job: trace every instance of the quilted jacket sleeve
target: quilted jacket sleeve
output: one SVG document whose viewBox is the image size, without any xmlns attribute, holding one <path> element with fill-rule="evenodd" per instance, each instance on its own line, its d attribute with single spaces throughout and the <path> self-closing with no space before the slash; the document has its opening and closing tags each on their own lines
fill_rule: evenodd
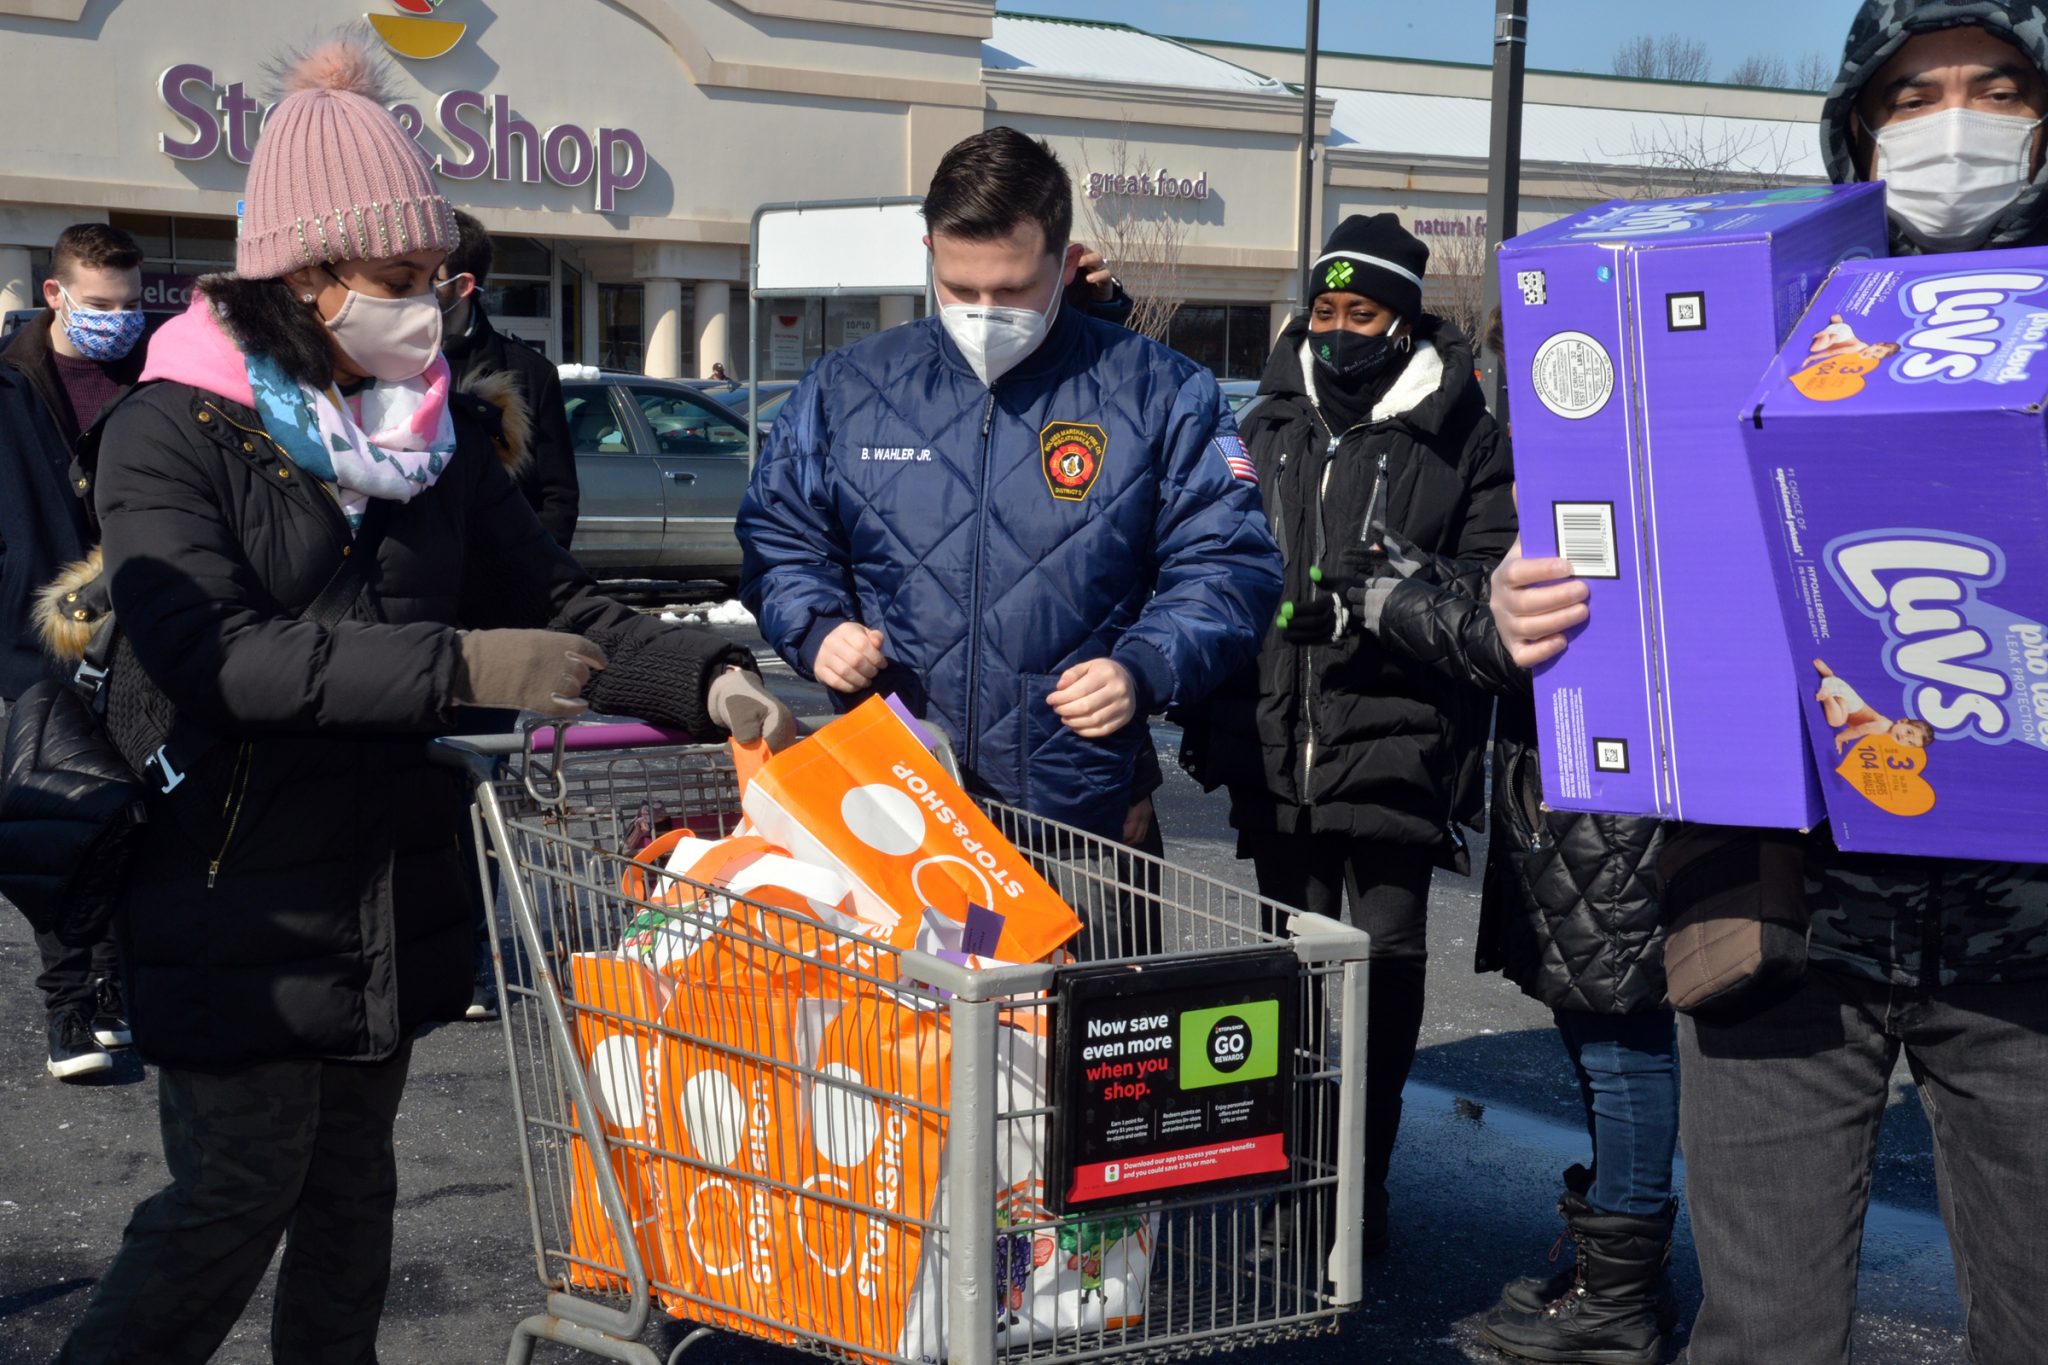
<svg viewBox="0 0 2048 1365">
<path fill-rule="evenodd" d="M 1169 418 L 1155 531 L 1156 589 L 1152 600 L 1112 653 L 1138 680 L 1144 712 L 1196 703 L 1256 656 L 1278 602 L 1282 580 L 1281 558 L 1264 515 L 1256 483 L 1237 476 L 1228 460 L 1244 451 L 1216 380 L 1204 370 L 1182 383 Z"/>
<path fill-rule="evenodd" d="M 1527 697 L 1533 692 L 1529 673 L 1513 663 L 1493 621 L 1489 605 L 1493 561 L 1432 556 L 1404 546 L 1403 559 L 1414 569 L 1393 588 L 1380 612 L 1375 633 L 1382 642 L 1449 683 L 1476 687 L 1502 697 Z"/>
<path fill-rule="evenodd" d="M 741 601 L 756 618 L 765 641 L 804 678 L 810 678 L 818 645 L 834 626 L 859 619 L 848 540 L 830 503 L 825 477 L 830 435 L 824 411 L 823 365 L 814 368 L 787 402 L 764 443 L 737 516 L 736 530 L 743 552 Z"/>
</svg>

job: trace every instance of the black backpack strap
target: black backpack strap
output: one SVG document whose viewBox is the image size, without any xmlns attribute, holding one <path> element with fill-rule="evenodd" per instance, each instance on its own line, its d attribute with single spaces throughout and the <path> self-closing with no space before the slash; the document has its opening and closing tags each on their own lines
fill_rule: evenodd
<svg viewBox="0 0 2048 1365">
<path fill-rule="evenodd" d="M 370 569 L 381 543 L 392 505 L 388 499 L 370 498 L 352 544 L 346 548 L 340 564 L 314 601 L 301 614 L 301 618 L 329 627 L 344 618 L 353 607 L 368 581 Z"/>
</svg>

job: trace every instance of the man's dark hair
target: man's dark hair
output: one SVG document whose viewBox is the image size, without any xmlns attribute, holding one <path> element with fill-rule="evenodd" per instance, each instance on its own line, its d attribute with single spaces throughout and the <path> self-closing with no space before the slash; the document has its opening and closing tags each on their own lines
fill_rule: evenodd
<svg viewBox="0 0 2048 1365">
<path fill-rule="evenodd" d="M 51 257 L 51 276 L 66 284 L 78 267 L 124 270 L 141 266 L 144 259 L 143 252 L 129 233 L 107 224 L 87 222 L 73 225 L 63 230 L 56 240 Z"/>
<path fill-rule="evenodd" d="M 1064 167 L 1047 143 L 1003 125 L 960 141 L 947 152 L 936 171 L 921 208 L 930 232 L 982 242 L 1005 237 L 1025 223 L 1035 223 L 1042 229 L 1047 253 L 1063 252 L 1072 234 L 1072 184 Z"/>
<path fill-rule="evenodd" d="M 458 242 L 447 255 L 444 267 L 448 279 L 466 273 L 473 276 L 479 289 L 487 283 L 493 263 L 493 246 L 491 237 L 480 221 L 465 211 L 455 210 L 453 215 L 458 229 Z"/>
</svg>

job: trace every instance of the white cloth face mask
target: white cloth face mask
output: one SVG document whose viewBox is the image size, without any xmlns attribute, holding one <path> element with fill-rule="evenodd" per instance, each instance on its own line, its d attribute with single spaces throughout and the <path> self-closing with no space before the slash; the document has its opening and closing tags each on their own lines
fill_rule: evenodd
<svg viewBox="0 0 2048 1365">
<path fill-rule="evenodd" d="M 1941 249 L 1956 249 L 1973 244 L 2032 181 L 2033 136 L 2042 121 L 1964 109 L 1951 109 L 1885 126 L 1877 131 L 1875 177 L 1886 182 L 1888 208 L 1926 245 Z"/>
<path fill-rule="evenodd" d="M 987 305 L 943 305 L 940 311 L 942 325 L 980 380 L 989 387 L 1035 351 L 1043 341 L 1060 306 L 1061 289 L 1056 285 L 1049 306 L 1044 310 Z"/>
<path fill-rule="evenodd" d="M 408 381 L 422 375 L 440 351 L 443 337 L 442 316 L 435 294 L 430 292 L 396 299 L 373 296 L 350 290 L 339 312 L 325 323 L 344 352 L 366 373 L 378 381 L 393 383 Z"/>
</svg>

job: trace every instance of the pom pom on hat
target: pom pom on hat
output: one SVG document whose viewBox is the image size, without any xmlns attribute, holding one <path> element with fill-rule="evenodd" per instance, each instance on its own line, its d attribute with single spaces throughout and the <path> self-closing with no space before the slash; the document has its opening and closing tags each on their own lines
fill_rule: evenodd
<svg viewBox="0 0 2048 1365">
<path fill-rule="evenodd" d="M 393 257 L 417 251 L 453 249 L 458 236 L 452 209 L 435 183 L 429 159 L 386 107 L 394 97 L 389 66 L 362 34 L 346 30 L 286 56 L 272 68 L 284 93 L 267 119 L 252 160 L 244 193 L 245 215 L 237 245 L 237 272 L 248 278 L 274 278 L 306 266 Z"/>
<path fill-rule="evenodd" d="M 342 31 L 299 51 L 287 53 L 274 70 L 282 96 L 320 90 L 353 93 L 382 106 L 394 99 L 389 65 L 370 43 L 366 35 L 355 31 Z"/>
</svg>

